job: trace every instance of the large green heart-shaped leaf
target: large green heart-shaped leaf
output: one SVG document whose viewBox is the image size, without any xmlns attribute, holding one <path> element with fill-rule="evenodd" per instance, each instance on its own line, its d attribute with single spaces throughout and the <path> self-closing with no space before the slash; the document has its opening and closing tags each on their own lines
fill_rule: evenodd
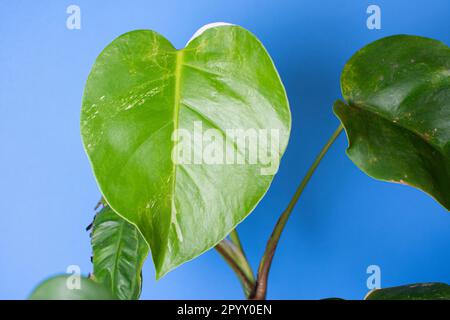
<svg viewBox="0 0 450 320">
<path fill-rule="evenodd" d="M 110 289 L 113 294 L 122 300 L 138 299 L 141 291 L 141 273 L 143 264 L 148 254 L 148 246 L 144 239 L 135 226 L 126 221 L 108 207 L 104 207 L 96 216 L 93 225 L 91 237 L 93 252 L 93 273 L 96 281 L 101 283 L 105 286 Z"/>
<path fill-rule="evenodd" d="M 115 296 L 106 288 L 100 284 L 95 282 L 90 279 L 82 277 L 79 278 L 76 283 L 70 278 L 74 276 L 60 275 L 47 279 L 38 286 L 29 297 L 30 300 L 116 300 Z M 72 287 L 73 283 L 76 285 Z"/>
<path fill-rule="evenodd" d="M 378 179 L 410 185 L 419 188 L 432 196 L 448 210 L 450 209 L 450 48 L 438 41 L 421 37 L 401 35 L 384 38 L 368 45 L 354 55 L 345 66 L 341 80 L 342 91 L 347 104 L 338 100 L 334 106 L 334 111 L 344 125 L 349 141 L 347 153 L 351 160 L 368 175 Z"/>
<path fill-rule="evenodd" d="M 114 40 L 98 57 L 91 71 L 85 89 L 81 119 L 81 130 L 84 144 L 100 189 L 111 208 L 138 227 L 150 246 L 158 278 L 177 266 L 199 255 L 217 244 L 251 212 L 266 192 L 278 167 L 278 162 L 286 147 L 290 131 L 290 112 L 285 91 L 273 63 L 265 49 L 255 36 L 239 26 L 223 25 L 208 28 L 194 38 L 182 50 L 176 50 L 170 42 L 156 32 L 144 30 L 130 32 Z"/>
<path fill-rule="evenodd" d="M 450 300 L 450 286 L 446 284 L 442 283 L 418 283 L 420 284 L 415 284 L 395 287 L 379 289 L 371 291 L 365 298 L 365 300 Z"/>
</svg>

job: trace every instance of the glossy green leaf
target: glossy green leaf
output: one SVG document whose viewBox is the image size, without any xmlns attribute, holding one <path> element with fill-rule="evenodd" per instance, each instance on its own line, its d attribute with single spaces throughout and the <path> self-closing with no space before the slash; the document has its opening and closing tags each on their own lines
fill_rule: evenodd
<svg viewBox="0 0 450 320">
<path fill-rule="evenodd" d="M 250 213 L 267 191 L 278 166 L 279 160 L 287 145 L 290 131 L 290 112 L 284 88 L 271 59 L 263 46 L 253 34 L 238 26 L 223 25 L 209 28 L 194 37 L 185 48 L 178 50 L 167 40 L 156 32 L 145 30 L 134 31 L 118 37 L 101 53 L 91 71 L 85 89 L 81 118 L 81 129 L 84 145 L 101 191 L 111 208 L 137 226 L 150 246 L 158 278 L 177 266 L 197 256 L 216 245 Z M 236 143 L 226 130 L 249 130 L 258 133 L 260 129 L 278 133 L 279 141 L 270 161 L 249 161 L 250 143 Z M 181 129 L 192 135 L 192 153 L 187 153 L 189 161 L 175 161 L 171 154 L 181 142 L 171 138 Z M 223 141 L 222 148 L 210 153 L 214 155 L 223 154 L 211 162 L 202 158 L 212 140 Z M 207 139 L 206 131 L 211 129 L 218 134 Z M 235 160 L 223 160 L 230 149 Z M 236 157 L 247 160 L 244 164 L 238 162 Z"/>
<path fill-rule="evenodd" d="M 123 219 L 108 207 L 104 207 L 96 216 L 93 225 L 91 237 L 93 252 L 93 272 L 95 280 L 101 283 L 120 299 L 125 300 L 138 299 L 140 295 L 142 282 L 141 275 L 143 264 L 148 254 L 148 246 L 144 239 L 136 227 Z"/>
<path fill-rule="evenodd" d="M 77 287 L 77 280 L 74 280 L 73 275 L 60 275 L 47 279 L 38 286 L 29 297 L 30 300 L 116 300 L 115 296 L 105 287 L 87 278 L 81 277 L 79 280 L 80 287 Z"/>
<path fill-rule="evenodd" d="M 385 38 L 368 45 L 355 54 L 345 66 L 341 80 L 342 93 L 347 103 L 337 101 L 334 107 L 334 111 L 344 125 L 349 142 L 347 153 L 351 160 L 368 175 L 378 179 L 412 186 L 420 189 L 431 195 L 448 210 L 450 209 L 450 48 L 436 40 L 414 36 L 399 35 Z"/>
<path fill-rule="evenodd" d="M 380 289 L 374 290 L 370 292 L 365 298 L 365 300 L 450 300 L 450 286 L 446 284 L 442 283 L 420 283 L 416 284 Z"/>
</svg>

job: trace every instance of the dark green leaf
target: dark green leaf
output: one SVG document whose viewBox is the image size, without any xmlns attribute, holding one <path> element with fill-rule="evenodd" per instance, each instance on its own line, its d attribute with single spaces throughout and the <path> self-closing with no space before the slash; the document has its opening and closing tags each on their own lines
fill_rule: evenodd
<svg viewBox="0 0 450 320">
<path fill-rule="evenodd" d="M 415 284 L 395 287 L 382 289 L 372 290 L 365 298 L 365 300 L 450 300 L 450 286 L 446 284 L 442 283 L 418 283 L 420 284 Z"/>
<path fill-rule="evenodd" d="M 351 160 L 368 175 L 378 179 L 413 186 L 427 192 L 446 208 L 450 210 L 450 48 L 438 41 L 415 36 L 400 35 L 382 39 L 365 47 L 354 55 L 345 66 L 341 80 L 342 93 L 347 103 L 337 101 L 334 107 L 334 111 L 344 125 L 349 142 L 347 153 Z"/>
<path fill-rule="evenodd" d="M 114 212 L 109 207 L 105 207 L 97 215 L 94 221 L 91 237 L 92 237 L 94 276 L 96 281 L 102 283 L 105 287 L 109 288 L 114 295 L 123 300 L 139 299 L 142 284 L 141 273 L 143 264 L 148 254 L 148 246 L 144 239 L 135 226 L 126 221 Z"/>
<path fill-rule="evenodd" d="M 80 279 L 80 288 L 73 287 L 73 276 L 61 275 L 47 279 L 37 287 L 29 297 L 30 300 L 115 300 L 114 295 L 110 293 L 108 289 L 97 283 L 89 279 L 82 277 Z"/>
<path fill-rule="evenodd" d="M 290 112 L 285 91 L 273 63 L 265 49 L 255 36 L 241 27 L 228 25 L 209 28 L 189 42 L 184 49 L 176 50 L 170 42 L 156 32 L 144 30 L 130 32 L 114 40 L 98 57 L 86 84 L 81 117 L 81 129 L 84 145 L 101 191 L 110 207 L 137 226 L 150 246 L 158 278 L 177 266 L 197 256 L 216 245 L 252 211 L 268 189 L 278 166 L 279 159 L 287 146 L 290 130 Z M 207 129 L 215 129 L 226 148 L 246 159 L 246 164 L 224 163 L 224 157 L 219 157 L 219 164 L 210 164 L 190 158 L 191 163 L 175 161 L 171 154 L 176 144 L 171 135 L 181 128 L 193 136 L 196 123 L 201 125 L 203 134 Z M 278 148 L 271 153 L 272 170 L 265 171 L 270 164 L 259 161 L 252 165 L 248 160 L 249 144 L 237 144 L 229 139 L 226 129 L 259 130 L 278 130 L 279 138 Z M 191 147 L 202 157 L 201 148 L 205 143 L 196 134 Z"/>
</svg>

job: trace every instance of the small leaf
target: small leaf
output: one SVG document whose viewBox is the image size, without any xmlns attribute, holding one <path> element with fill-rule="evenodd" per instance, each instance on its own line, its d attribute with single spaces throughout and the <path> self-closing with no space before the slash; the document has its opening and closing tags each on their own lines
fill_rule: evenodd
<svg viewBox="0 0 450 320">
<path fill-rule="evenodd" d="M 385 38 L 368 45 L 355 54 L 345 66 L 341 79 L 342 92 L 347 103 L 337 101 L 334 106 L 334 111 L 344 125 L 349 142 L 347 153 L 350 159 L 365 173 L 377 179 L 409 185 L 420 189 L 431 195 L 448 210 L 450 209 L 450 48 L 438 41 L 415 36 L 400 35 Z"/>
<path fill-rule="evenodd" d="M 101 191 L 108 205 L 120 215 L 137 226 L 150 246 L 158 278 L 183 263 L 194 258 L 213 247 L 230 233 L 255 207 L 269 187 L 288 142 L 291 117 L 286 93 L 271 59 L 263 46 L 253 34 L 238 26 L 224 25 L 204 29 L 182 49 L 178 50 L 166 39 L 154 31 L 142 30 L 127 33 L 114 40 L 98 57 L 86 82 L 81 117 L 81 131 L 85 148 Z M 228 130 L 238 130 L 255 133 L 273 134 L 276 149 L 269 150 L 269 161 L 256 161 L 252 163 L 248 156 L 255 144 L 237 142 Z M 193 152 L 187 152 L 184 161 L 175 161 L 172 153 L 180 144 Z M 215 157 L 206 161 L 204 156 L 212 139 L 216 142 Z M 258 148 L 258 160 L 265 149 Z M 233 157 L 225 158 L 229 151 Z M 207 132 L 215 134 L 208 138 Z"/>
<path fill-rule="evenodd" d="M 112 293 L 105 287 L 87 278 L 83 277 L 80 278 L 80 288 L 72 287 L 70 286 L 74 284 L 72 279 L 74 275 L 60 275 L 47 279 L 38 286 L 29 297 L 30 300 L 114 300 L 116 299 Z"/>
<path fill-rule="evenodd" d="M 442 283 L 420 283 L 410 285 L 400 286 L 382 289 L 377 289 L 370 292 L 365 298 L 365 300 L 450 300 L 450 286 L 446 284 Z"/>
<path fill-rule="evenodd" d="M 144 239 L 135 226 L 126 221 L 114 212 L 108 207 L 104 207 L 97 215 L 94 221 L 92 234 L 93 260 L 94 271 L 93 272 L 95 280 L 111 290 L 115 296 L 122 300 L 138 299 L 140 295 L 142 282 L 141 275 L 143 264 L 148 254 L 148 246 Z"/>
</svg>

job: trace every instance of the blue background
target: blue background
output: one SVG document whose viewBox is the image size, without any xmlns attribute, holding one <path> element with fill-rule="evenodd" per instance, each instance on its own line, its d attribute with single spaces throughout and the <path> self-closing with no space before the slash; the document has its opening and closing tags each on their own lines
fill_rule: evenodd
<svg viewBox="0 0 450 320">
<path fill-rule="evenodd" d="M 346 61 L 357 50 L 371 41 L 391 34 L 406 33 L 432 37 L 450 44 L 450 2 L 445 0 L 421 1 L 261 1 L 212 1 L 77 1 L 1 1 L 0 9 L 0 299 L 26 298 L 36 284 L 52 274 L 65 272 L 68 265 L 78 264 L 85 275 L 91 270 L 89 237 L 85 229 L 94 216 L 93 207 L 100 197 L 81 143 L 79 131 L 79 112 L 84 84 L 95 58 L 108 43 L 124 32 L 141 28 L 158 30 L 180 48 L 200 26 L 210 22 L 225 21 L 243 26 L 258 36 L 269 51 L 281 75 L 289 95 L 293 117 L 293 126 L 290 143 L 272 187 L 255 211 L 238 228 L 252 265 L 256 267 L 277 217 L 285 207 L 312 161 L 339 123 L 331 111 L 334 100 L 340 97 L 339 76 Z M 269 299 L 315 299 L 335 296 L 351 299 L 360 299 L 368 292 L 366 268 L 373 264 L 381 266 L 383 287 L 416 282 L 435 281 L 450 282 L 449 263 L 450 217 L 446 211 L 422 192 L 408 187 L 375 181 L 358 170 L 345 155 L 346 139 L 341 135 L 324 160 L 305 191 L 288 224 L 275 257 L 269 285 Z M 154 270 L 150 260 L 145 264 L 143 298 L 243 298 L 240 285 L 228 267 L 212 249 L 199 258 L 180 267 L 158 282 L 154 281 Z M 82 30 L 66 29 L 66 7 L 74 3 L 81 7 Z M 366 9 L 369 4 L 378 4 L 382 11 L 382 30 L 368 30 Z"/>
</svg>

